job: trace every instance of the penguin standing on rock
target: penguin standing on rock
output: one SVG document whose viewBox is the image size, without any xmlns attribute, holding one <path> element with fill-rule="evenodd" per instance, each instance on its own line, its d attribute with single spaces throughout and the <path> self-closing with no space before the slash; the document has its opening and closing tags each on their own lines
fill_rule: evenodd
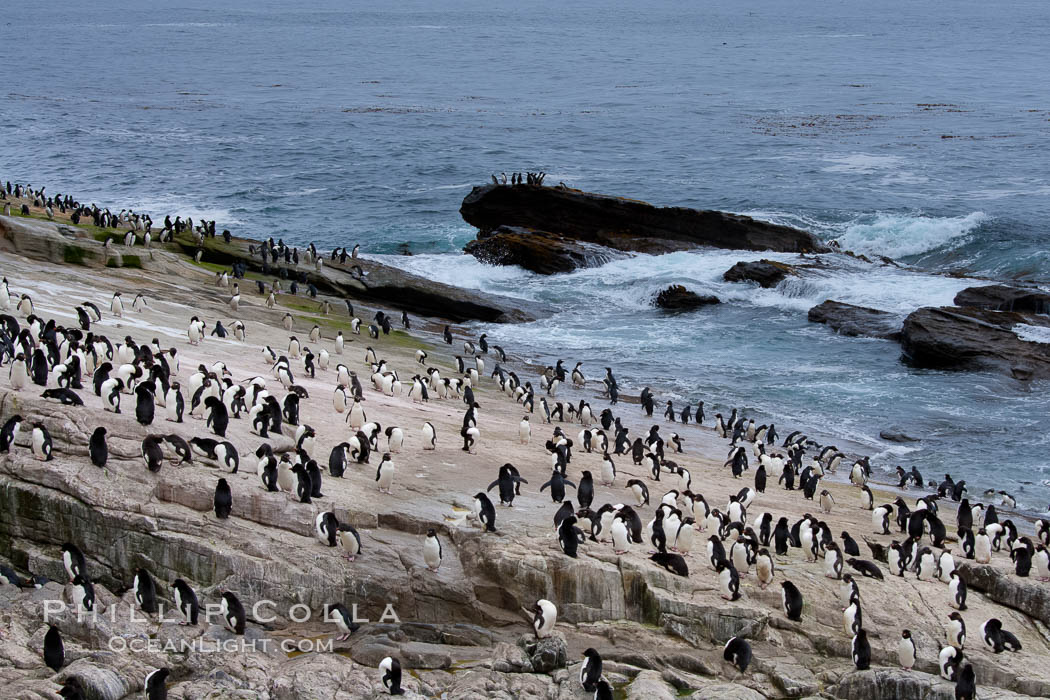
<svg viewBox="0 0 1050 700">
<path fill-rule="evenodd" d="M 551 491 L 552 502 L 557 503 L 563 502 L 565 497 L 565 486 L 577 487 L 575 483 L 563 477 L 562 473 L 558 469 L 554 469 L 550 480 L 540 486 L 540 493 L 549 487 Z"/>
<path fill-rule="evenodd" d="M 141 448 L 141 454 L 149 472 L 158 472 L 162 465 L 164 457 L 161 445 L 161 437 L 153 435 L 149 435 L 142 441 Z"/>
<path fill-rule="evenodd" d="M 148 614 L 156 613 L 158 609 L 157 604 L 155 584 L 152 578 L 146 569 L 140 568 L 136 573 L 133 582 L 133 588 L 135 592 L 135 599 L 142 611 Z"/>
<path fill-rule="evenodd" d="M 144 682 L 144 696 L 145 700 L 167 700 L 167 695 L 166 682 L 170 672 L 169 668 L 160 668 L 148 674 Z"/>
<path fill-rule="evenodd" d="M 89 440 L 89 452 L 91 463 L 100 468 L 105 467 L 108 459 L 108 448 L 106 442 L 106 436 L 107 432 L 106 428 L 100 426 L 94 430 Z"/>
<path fill-rule="evenodd" d="M 334 623 L 343 634 L 336 641 L 344 641 L 349 638 L 352 633 L 361 627 L 359 624 L 353 621 L 353 618 L 349 611 L 340 603 L 327 605 L 325 621 Z"/>
<path fill-rule="evenodd" d="M 84 555 L 80 549 L 75 545 L 67 542 L 61 546 L 63 564 L 70 582 L 79 576 L 86 576 L 86 560 Z"/>
<path fill-rule="evenodd" d="M 388 690 L 391 695 L 402 695 L 406 692 L 401 688 L 402 670 L 398 658 L 386 657 L 379 663 L 379 669 L 382 674 L 381 678 L 384 688 Z"/>
<path fill-rule="evenodd" d="M 795 585 L 790 581 L 784 581 L 782 584 L 782 601 L 785 614 L 789 620 L 797 621 L 801 621 L 801 615 L 803 607 L 803 598 L 801 593 Z"/>
<path fill-rule="evenodd" d="M 57 627 L 51 625 L 44 637 L 43 654 L 45 664 L 55 672 L 58 672 L 64 664 L 64 647 L 61 635 Z"/>
<path fill-rule="evenodd" d="M 496 532 L 495 525 L 496 514 L 492 503 L 488 497 L 484 492 L 478 492 L 474 498 L 474 502 L 475 510 L 478 515 L 478 519 L 486 532 Z"/>
<path fill-rule="evenodd" d="M 41 461 L 50 461 L 53 459 L 52 450 L 52 440 L 50 434 L 47 429 L 42 423 L 37 422 L 33 424 L 32 437 L 32 452 L 35 458 Z"/>
<path fill-rule="evenodd" d="M 870 667 L 871 653 L 870 645 L 867 639 L 866 631 L 863 628 L 858 630 L 852 641 L 852 658 L 855 665 L 858 670 L 866 670 Z"/>
<path fill-rule="evenodd" d="M 549 637 L 553 633 L 557 618 L 557 608 L 553 603 L 545 599 L 540 599 L 534 605 L 530 612 L 533 614 L 532 625 L 537 639 Z"/>
<path fill-rule="evenodd" d="M 229 630 L 235 634 L 239 635 L 243 635 L 245 630 L 246 616 L 243 606 L 235 594 L 227 591 L 222 593 L 222 601 L 220 607 L 220 613 L 224 623 Z"/>
<path fill-rule="evenodd" d="M 752 651 L 750 645 L 745 639 L 734 636 L 726 644 L 723 651 L 723 656 L 724 660 L 728 661 L 742 673 L 746 671 L 752 659 Z"/>
<path fill-rule="evenodd" d="M 521 483 L 528 483 L 528 481 L 520 477 L 517 469 L 508 462 L 500 468 L 497 480 L 491 483 L 486 490 L 489 491 L 498 485 L 499 486 L 500 504 L 505 506 L 512 507 L 515 496 L 520 488 Z"/>
<path fill-rule="evenodd" d="M 903 670 L 911 670 L 916 660 L 916 649 L 914 641 L 912 638 L 910 630 L 906 629 L 901 632 L 901 638 L 898 643 L 898 660 Z"/>
<path fill-rule="evenodd" d="M 434 528 L 430 528 L 427 533 L 423 547 L 423 553 L 424 563 L 429 571 L 436 572 L 440 566 L 442 558 L 442 550 L 440 541 Z"/>
<path fill-rule="evenodd" d="M 601 656 L 594 648 L 589 648 L 584 651 L 584 659 L 581 666 L 580 673 L 580 682 L 583 689 L 588 692 L 594 692 L 602 675 L 603 663 Z"/>
<path fill-rule="evenodd" d="M 199 617 L 199 602 L 195 592 L 182 578 L 175 580 L 172 585 L 173 593 L 173 597 L 176 608 L 183 617 L 183 621 L 178 624 L 183 625 L 197 625 Z"/>
<path fill-rule="evenodd" d="M 21 415 L 14 415 L 6 421 L 0 431 L 0 453 L 8 453 L 16 438 L 23 419 Z"/>
</svg>

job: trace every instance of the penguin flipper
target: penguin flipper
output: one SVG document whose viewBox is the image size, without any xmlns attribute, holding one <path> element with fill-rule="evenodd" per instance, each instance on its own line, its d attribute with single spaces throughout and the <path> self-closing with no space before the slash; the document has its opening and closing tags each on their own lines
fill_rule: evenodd
<svg viewBox="0 0 1050 700">
<path fill-rule="evenodd" d="M 573 488 L 578 490 L 576 484 L 569 480 L 565 479 L 563 479 L 563 483 L 568 486 L 572 486 Z"/>
<path fill-rule="evenodd" d="M 547 488 L 551 486 L 551 481 L 549 481 L 545 483 L 539 488 L 540 492 L 544 491 Z"/>
<path fill-rule="evenodd" d="M 492 482 L 486 489 L 486 492 L 490 491 L 499 484 L 499 480 L 497 479 L 497 480 Z"/>
</svg>

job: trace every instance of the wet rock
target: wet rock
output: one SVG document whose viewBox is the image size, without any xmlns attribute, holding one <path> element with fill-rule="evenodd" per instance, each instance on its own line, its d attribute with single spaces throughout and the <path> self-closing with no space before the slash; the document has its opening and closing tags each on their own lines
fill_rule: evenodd
<svg viewBox="0 0 1050 700">
<path fill-rule="evenodd" d="M 465 221 L 486 233 L 505 225 L 550 232 L 567 238 L 594 243 L 623 251 L 658 253 L 708 246 L 733 249 L 809 252 L 826 250 L 817 238 L 806 231 L 760 221 L 744 216 L 715 211 L 704 211 L 681 207 L 657 207 L 642 201 L 590 193 L 562 187 L 486 185 L 474 188 L 464 199 L 460 211 Z"/>
<path fill-rule="evenodd" d="M 523 649 L 531 664 L 534 672 L 539 673 L 550 673 L 558 669 L 565 668 L 567 664 L 568 654 L 567 642 L 562 634 L 555 631 L 551 636 L 540 639 L 536 639 L 533 635 L 524 635 L 518 639 L 518 646 Z"/>
<path fill-rule="evenodd" d="M 996 602 L 1015 609 L 1050 626 L 1050 589 L 1033 579 L 1022 579 L 1012 575 L 1006 570 L 996 568 L 990 565 L 984 565 L 967 562 L 958 562 L 956 568 L 968 587 L 983 593 Z"/>
<path fill-rule="evenodd" d="M 654 301 L 656 307 L 671 311 L 689 311 L 709 305 L 721 303 L 717 296 L 711 295 L 700 295 L 687 289 L 681 285 L 673 285 L 658 293 Z"/>
<path fill-rule="evenodd" d="M 994 284 L 985 286 L 969 287 L 961 291 L 955 296 L 953 303 L 958 306 L 990 310 L 1025 312 L 1029 313 L 1046 314 L 1050 313 L 1050 295 L 1037 288 L 1014 287 L 1006 285 Z"/>
<path fill-rule="evenodd" d="M 769 288 L 774 287 L 790 274 L 796 274 L 792 266 L 774 261 L 764 259 L 759 261 L 739 262 L 724 273 L 723 280 L 730 282 L 739 282 L 750 281 L 757 282 L 762 288 Z"/>
<path fill-rule="evenodd" d="M 891 442 L 901 443 L 916 442 L 920 441 L 919 439 L 908 435 L 902 432 L 891 430 L 884 430 L 880 432 L 879 437 L 884 440 Z"/>
<path fill-rule="evenodd" d="M 898 317 L 891 313 L 831 300 L 827 300 L 808 311 L 808 321 L 816 323 L 823 323 L 842 335 L 900 340 L 900 322 Z"/>
<path fill-rule="evenodd" d="M 479 239 L 469 242 L 463 250 L 486 264 L 509 266 L 516 265 L 536 273 L 546 275 L 571 271 L 581 268 L 595 267 L 626 256 L 614 250 L 597 244 L 580 241 L 544 231 L 537 231 L 519 227 L 501 226 L 493 231 L 479 234 Z"/>
<path fill-rule="evenodd" d="M 1012 329 L 1020 324 L 1050 329 L 1050 319 L 1039 315 L 952 307 L 923 307 L 906 317 L 902 330 L 901 342 L 904 360 L 915 367 L 951 370 L 983 370 L 1000 372 L 1021 379 L 1050 376 L 1050 344 L 1022 340 Z"/>
</svg>

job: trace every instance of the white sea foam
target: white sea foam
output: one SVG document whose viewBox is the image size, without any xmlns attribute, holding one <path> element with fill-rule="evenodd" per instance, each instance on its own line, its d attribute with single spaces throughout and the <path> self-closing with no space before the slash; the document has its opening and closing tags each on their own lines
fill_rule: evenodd
<svg viewBox="0 0 1050 700">
<path fill-rule="evenodd" d="M 1050 343 L 1050 327 L 1036 326 L 1025 324 L 1017 324 L 1011 329 L 1020 339 L 1028 342 L 1043 343 Z"/>
<path fill-rule="evenodd" d="M 638 255 L 566 274 L 542 276 L 514 267 L 486 265 L 467 255 L 447 254 L 404 256 L 389 255 L 373 256 L 378 260 L 434 280 L 478 290 L 553 304 L 563 308 L 613 308 L 623 310 L 641 310 L 651 307 L 653 295 L 671 284 L 682 284 L 699 294 L 714 294 L 724 302 L 774 308 L 798 314 L 828 299 L 879 309 L 903 316 L 924 305 L 950 305 L 956 294 L 968 285 L 964 280 L 888 266 L 870 265 L 839 254 L 825 257 L 834 264 L 827 268 L 805 269 L 800 277 L 790 277 L 774 288 L 764 289 L 753 284 L 725 282 L 722 274 L 737 262 L 767 258 L 791 264 L 802 262 L 795 254 L 704 249 L 656 256 Z"/>
<path fill-rule="evenodd" d="M 977 211 L 961 217 L 933 217 L 892 214 L 877 214 L 873 220 L 851 224 L 836 240 L 845 249 L 859 253 L 882 255 L 898 258 L 924 253 L 954 242 L 968 234 L 988 219 L 987 214 Z"/>
<path fill-rule="evenodd" d="M 869 255 L 881 255 L 898 258 L 921 254 L 945 245 L 958 243 L 989 218 L 984 212 L 978 211 L 959 217 L 935 217 L 918 214 L 879 213 L 860 215 L 848 221 L 831 221 L 809 213 L 768 210 L 754 210 L 741 213 L 756 219 L 807 230 L 826 240 L 835 240 L 846 250 Z M 896 182 L 903 182 L 910 176 L 905 173 L 896 172 L 884 175 Z M 854 167 L 862 167 L 862 163 L 856 163 Z"/>
</svg>

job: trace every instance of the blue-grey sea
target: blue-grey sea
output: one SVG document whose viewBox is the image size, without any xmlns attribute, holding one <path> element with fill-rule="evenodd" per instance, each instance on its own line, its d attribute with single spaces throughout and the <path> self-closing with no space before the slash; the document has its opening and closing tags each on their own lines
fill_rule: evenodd
<svg viewBox="0 0 1050 700">
<path fill-rule="evenodd" d="M 915 464 L 932 478 L 948 470 L 974 487 L 1011 489 L 1026 510 L 1043 510 L 1050 499 L 1050 402 L 1047 382 L 1022 383 L 995 375 L 912 370 L 899 362 L 899 346 L 887 341 L 841 337 L 806 321 L 807 308 L 830 297 L 905 314 L 920 306 L 946 304 L 969 282 L 946 272 L 1050 283 L 1047 222 L 1050 217 L 1050 5 L 1042 0 L 925 2 L 665 1 L 396 2 L 233 0 L 58 3 L 12 3 L 0 16 L 0 177 L 120 208 L 212 218 L 235 233 L 324 246 L 353 245 L 435 279 L 549 302 L 559 313 L 535 324 L 485 327 L 492 337 L 532 360 L 581 360 L 594 378 L 611 362 L 627 394 L 646 382 L 679 402 L 705 400 L 708 412 L 735 405 L 765 421 L 863 445 L 879 471 Z M 482 265 L 459 252 L 474 233 L 457 214 L 463 196 L 495 172 L 547 171 L 547 182 L 676 205 L 723 209 L 803 227 L 858 252 L 893 256 L 909 269 L 849 267 L 765 290 L 721 282 L 721 273 L 736 261 L 761 256 L 716 250 L 637 258 L 553 278 Z M 652 293 L 672 282 L 719 295 L 726 304 L 691 316 L 664 317 L 648 307 Z M 877 438 L 881 429 L 900 430 L 921 440 L 896 446 Z M 392 256 L 406 242 L 415 256 Z"/>
</svg>

